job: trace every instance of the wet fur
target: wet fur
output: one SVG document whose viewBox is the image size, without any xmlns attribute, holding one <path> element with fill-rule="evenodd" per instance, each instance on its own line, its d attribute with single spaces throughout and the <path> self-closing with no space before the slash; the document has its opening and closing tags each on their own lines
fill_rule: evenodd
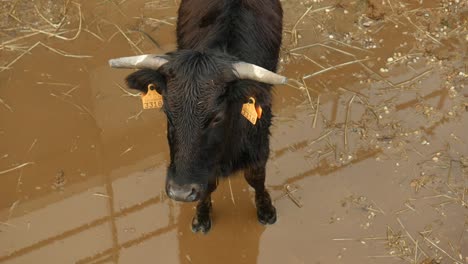
<svg viewBox="0 0 468 264">
<path fill-rule="evenodd" d="M 279 0 L 186 0 L 181 3 L 178 14 L 177 33 L 178 51 L 168 54 L 169 62 L 157 71 L 145 69 L 137 71 L 126 78 L 129 87 L 145 92 L 148 84 L 155 83 L 164 99 L 164 110 L 168 118 L 168 140 L 170 148 L 171 162 L 168 168 L 168 178 L 176 180 L 178 184 L 200 183 L 204 188 L 192 226 L 193 231 L 207 232 L 211 226 L 209 214 L 211 207 L 210 193 L 215 189 L 216 177 L 232 175 L 235 171 L 245 170 L 246 181 L 256 190 L 256 202 L 259 221 L 264 224 L 270 224 L 276 222 L 276 211 L 272 205 L 270 197 L 264 186 L 265 176 L 265 167 L 269 154 L 269 130 L 272 118 L 271 105 L 271 85 L 248 80 L 237 80 L 232 72 L 232 62 L 243 61 L 255 64 L 272 71 L 276 71 L 281 42 L 282 22 L 282 10 Z M 241 114 L 242 105 L 252 96 L 263 109 L 263 114 L 255 126 L 248 122 Z M 221 114 L 223 119 L 220 124 L 214 125 L 213 120 Z"/>
</svg>

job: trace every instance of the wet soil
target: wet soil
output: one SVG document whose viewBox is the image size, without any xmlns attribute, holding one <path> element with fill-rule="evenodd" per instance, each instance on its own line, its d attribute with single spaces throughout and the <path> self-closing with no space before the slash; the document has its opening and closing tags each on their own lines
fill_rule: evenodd
<svg viewBox="0 0 468 264">
<path fill-rule="evenodd" d="M 193 234 L 189 227 L 195 204 L 182 204 L 171 201 L 164 194 L 165 167 L 168 161 L 164 114 L 156 110 L 143 110 L 139 97 L 124 89 L 124 77 L 132 71 L 109 69 L 108 58 L 144 53 L 163 53 L 175 49 L 175 26 L 178 1 L 115 1 L 0 1 L 0 263 L 358 263 L 468 263 L 468 66 L 468 3 L 456 0 L 412 1 L 408 0 L 304 1 L 284 0 L 285 25 L 280 72 L 290 78 L 290 84 L 276 87 L 274 107 L 276 117 L 272 131 L 271 156 L 267 170 L 267 184 L 278 212 L 278 223 L 266 228 L 256 221 L 253 193 L 239 174 L 221 183 L 213 197 L 213 230 L 207 235 Z"/>
</svg>

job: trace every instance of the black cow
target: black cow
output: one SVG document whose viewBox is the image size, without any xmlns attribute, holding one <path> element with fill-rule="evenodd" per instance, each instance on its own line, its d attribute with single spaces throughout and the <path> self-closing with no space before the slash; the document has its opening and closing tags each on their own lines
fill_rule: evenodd
<svg viewBox="0 0 468 264">
<path fill-rule="evenodd" d="M 270 196 L 265 187 L 265 168 L 269 154 L 269 132 L 272 116 L 271 106 L 272 100 L 271 89 L 273 84 L 286 83 L 286 78 L 275 73 L 277 66 L 282 36 L 282 8 L 279 0 L 183 0 L 178 11 L 177 36 L 178 50 L 162 56 L 154 55 L 145 55 L 115 59 L 110 61 L 111 67 L 140 69 L 126 78 L 129 87 L 147 93 L 150 83 L 163 98 L 163 109 L 167 116 L 167 133 L 171 161 L 167 171 L 166 190 L 169 197 L 178 201 L 192 202 L 199 200 L 195 217 L 192 222 L 192 231 L 206 233 L 211 227 L 210 213 L 211 205 L 211 193 L 215 190 L 218 177 L 228 176 L 239 170 L 244 170 L 247 182 L 254 188 L 258 219 L 263 224 L 273 224 L 276 220 L 276 210 L 272 204 Z M 250 100 L 258 115 L 251 123 L 241 113 L 244 106 Z"/>
</svg>

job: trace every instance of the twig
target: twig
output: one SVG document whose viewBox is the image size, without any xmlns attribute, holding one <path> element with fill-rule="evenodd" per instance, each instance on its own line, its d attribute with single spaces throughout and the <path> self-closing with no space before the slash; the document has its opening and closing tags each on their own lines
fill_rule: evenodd
<svg viewBox="0 0 468 264">
<path fill-rule="evenodd" d="M 51 82 L 36 82 L 36 84 L 43 85 L 49 85 L 64 86 L 71 86 L 73 85 L 69 83 L 65 83 Z"/>
<path fill-rule="evenodd" d="M 456 259 L 450 255 L 448 253 L 438 246 L 433 242 L 425 236 L 423 236 L 425 240 L 426 240 L 435 247 L 442 252 L 456 263 L 459 264 L 464 264 L 460 262 Z"/>
<path fill-rule="evenodd" d="M 320 136 L 316 139 L 312 141 L 308 144 L 309 146 L 319 141 L 320 141 L 326 137 L 331 133 L 333 132 L 333 130 L 329 130 L 329 131 Z"/>
<path fill-rule="evenodd" d="M 286 185 L 285 188 L 286 192 L 288 196 L 294 203 L 295 204 L 300 208 L 302 208 L 302 204 L 297 200 L 298 199 L 294 197 L 292 193 L 292 190 L 290 190 L 290 185 Z"/>
<path fill-rule="evenodd" d="M 368 238 L 335 238 L 331 240 L 334 241 L 358 241 L 375 240 L 385 240 L 388 238 L 384 237 L 370 237 Z"/>
<path fill-rule="evenodd" d="M 386 215 L 384 211 L 383 212 L 383 208 L 382 210 L 381 207 L 377 205 L 375 201 L 371 200 L 371 202 L 375 205 L 373 206 L 377 207 L 378 211 L 376 212 L 379 212 L 383 214 L 384 215 Z"/>
<path fill-rule="evenodd" d="M 92 194 L 95 196 L 107 198 L 112 198 L 110 196 L 99 192 L 95 193 Z"/>
<path fill-rule="evenodd" d="M 449 168 L 447 178 L 447 185 L 450 185 L 451 178 L 452 172 L 453 163 L 452 165 L 453 160 L 450 160 L 449 164 Z"/>
<path fill-rule="evenodd" d="M 307 45 L 300 47 L 295 48 L 290 50 L 290 52 L 309 48 L 317 46 L 320 46 L 329 49 L 333 50 L 351 57 L 355 59 L 358 59 L 355 55 L 340 49 L 336 48 L 320 43 L 315 43 L 313 44 Z M 376 75 L 379 79 L 380 80 L 385 82 L 389 84 L 391 87 L 396 88 L 394 84 L 390 81 L 385 78 L 384 78 L 379 74 L 368 67 L 363 63 L 362 62 L 358 62 L 365 70 L 372 74 Z"/>
<path fill-rule="evenodd" d="M 36 47 L 40 45 L 46 48 L 55 53 L 65 57 L 78 58 L 90 58 L 93 56 L 85 55 L 77 55 L 69 54 L 65 52 L 58 49 L 53 48 L 39 41 L 40 42 L 37 42 L 32 46 L 25 51 L 12 61 L 8 64 L 0 69 L 0 73 L 1 72 L 7 69 L 10 69 L 10 67 L 25 55 L 35 48 Z"/>
<path fill-rule="evenodd" d="M 438 44 L 441 45 L 443 45 L 443 43 L 442 43 L 430 35 L 430 33 L 422 29 L 415 24 L 413 22 L 408 16 L 406 16 L 407 20 L 415 27 L 422 32 L 432 40 Z"/>
<path fill-rule="evenodd" d="M 317 97 L 316 111 L 314 116 L 313 125 L 313 126 L 311 127 L 316 128 L 316 124 L 319 110 L 320 100 L 320 93 Z"/>
<path fill-rule="evenodd" d="M 143 112 L 143 110 L 141 110 L 136 114 L 134 115 L 129 117 L 129 118 L 126 119 L 128 120 L 133 119 L 137 120 L 139 117 Z"/>
<path fill-rule="evenodd" d="M 232 189 L 231 182 L 230 178 L 228 178 L 228 182 L 230 190 L 231 199 L 234 205 L 236 205 Z"/>
<path fill-rule="evenodd" d="M 173 26 L 175 25 L 171 23 L 161 19 L 151 18 L 147 18 L 143 17 L 143 19 L 151 20 L 164 24 L 172 26 Z M 136 19 L 141 19 L 141 17 L 132 17 Z"/>
<path fill-rule="evenodd" d="M 395 12 L 392 4 L 390 0 L 387 0 L 388 3 L 393 13 Z"/>
<path fill-rule="evenodd" d="M 35 32 L 33 33 L 19 37 L 6 41 L 1 43 L 0 46 L 7 45 L 7 44 L 15 42 L 22 39 L 31 37 L 39 34 L 39 32 Z"/>
<path fill-rule="evenodd" d="M 310 105 L 312 110 L 316 110 L 315 109 L 312 103 L 311 97 L 309 91 L 309 90 L 305 81 L 304 80 L 303 78 L 302 80 L 303 84 L 306 91 L 306 92 L 308 99 Z"/>
<path fill-rule="evenodd" d="M 21 200 L 18 200 L 14 202 L 9 209 L 9 214 L 7 218 L 9 220 L 13 214 L 13 212 L 18 205 L 20 201 Z"/>
<path fill-rule="evenodd" d="M 312 13 L 318 12 L 324 10 L 332 8 L 334 6 L 327 6 L 316 9 L 311 12 L 310 11 L 313 7 L 313 5 L 311 5 L 303 14 L 296 22 L 293 27 L 291 31 L 295 31 L 295 30 L 299 23 L 309 12 Z"/>
<path fill-rule="evenodd" d="M 348 44 L 344 42 L 339 41 L 334 39 L 330 39 L 331 41 L 348 47 L 351 48 L 365 52 L 373 54 L 371 53 L 374 53 L 372 51 L 361 48 Z"/>
<path fill-rule="evenodd" d="M 14 15 L 13 14 L 11 11 L 8 15 L 12 17 L 14 19 L 20 23 L 23 23 L 23 21 L 22 21 L 17 17 Z"/>
<path fill-rule="evenodd" d="M 124 37 L 129 43 L 132 47 L 134 47 L 140 54 L 144 54 L 143 53 L 139 47 L 138 49 L 138 46 L 124 33 L 120 27 L 116 24 L 110 23 L 113 24 Z"/>
<path fill-rule="evenodd" d="M 24 163 L 20 165 L 14 167 L 1 171 L 0 170 L 0 175 L 8 173 L 19 169 L 27 166 L 30 165 L 34 164 L 34 162 L 27 162 L 25 163 Z"/>
<path fill-rule="evenodd" d="M 348 103 L 348 106 L 346 115 L 344 131 L 344 142 L 345 148 L 347 151 L 348 147 L 348 139 L 347 135 L 348 123 L 351 107 L 352 102 L 353 104 L 354 99 L 356 96 L 356 94 L 354 94 L 351 98 Z"/>
<path fill-rule="evenodd" d="M 162 49 L 159 43 L 154 39 L 147 33 L 141 30 L 135 30 L 131 32 L 137 32 L 142 34 L 154 44 L 157 48 Z"/>
<path fill-rule="evenodd" d="M 306 55 L 305 54 L 293 53 L 289 53 L 294 56 L 298 56 L 302 57 L 316 65 L 322 69 L 325 69 L 325 67 L 320 64 Z"/>
<path fill-rule="evenodd" d="M 60 97 L 53 93 L 50 93 L 50 95 L 59 99 L 63 101 L 72 105 L 79 110 L 81 111 L 79 112 L 83 112 L 85 110 L 82 107 L 71 101 L 69 101 L 62 97 Z"/>
<path fill-rule="evenodd" d="M 119 155 L 122 156 L 127 153 L 131 151 L 132 150 L 134 146 L 132 146 L 128 148 Z"/>
<path fill-rule="evenodd" d="M 68 96 L 70 96 L 70 93 L 77 89 L 79 86 L 80 85 L 77 85 L 75 86 L 68 91 L 64 93 L 63 94 L 63 95 Z"/>
<path fill-rule="evenodd" d="M 64 37 L 56 33 L 52 33 L 47 31 L 42 30 L 33 28 L 31 26 L 31 30 L 37 32 L 41 33 L 64 40 L 69 41 L 77 39 L 81 32 L 82 26 L 82 20 L 81 5 L 77 3 L 73 2 L 73 4 L 75 4 L 77 6 L 79 14 L 79 25 L 77 31 L 77 33 L 71 38 Z"/>
<path fill-rule="evenodd" d="M 15 228 L 18 226 L 11 224 L 10 224 L 6 222 L 0 222 L 0 225 L 4 225 L 10 227 L 15 227 Z"/>
<path fill-rule="evenodd" d="M 394 255 L 378 255 L 374 256 L 366 256 L 369 258 L 400 258 L 400 256 Z"/>
<path fill-rule="evenodd" d="M 328 9 L 333 8 L 333 6 L 328 6 L 316 9 L 312 11 L 310 10 L 314 7 L 313 3 L 302 15 L 296 22 L 291 30 L 292 36 L 293 34 L 293 39 L 294 43 L 297 43 L 297 39 L 296 34 L 297 36 L 297 31 L 296 29 L 301 20 L 309 13 L 313 13 Z"/>
<path fill-rule="evenodd" d="M 319 71 L 314 73 L 310 74 L 304 76 L 303 79 L 307 79 L 323 73 L 334 69 L 342 67 L 356 63 L 369 60 L 369 58 L 365 58 L 367 59 L 363 59 L 351 61 L 344 63 L 333 66 L 330 67 Z"/>
<path fill-rule="evenodd" d="M 37 142 L 37 138 L 35 139 L 34 140 L 30 146 L 27 152 L 28 153 L 31 151 Z"/>
<path fill-rule="evenodd" d="M 34 5 L 34 7 L 39 16 L 47 23 L 53 27 L 57 29 L 60 25 L 60 23 L 56 24 L 53 23 L 44 16 L 39 10 L 37 6 L 38 5 Z"/>
<path fill-rule="evenodd" d="M 292 52 L 297 51 L 299 50 L 311 48 L 316 46 L 320 46 L 326 48 L 331 49 L 344 54 L 350 56 L 354 58 L 356 58 L 356 56 L 355 55 L 345 51 L 332 47 L 331 46 L 320 43 L 313 43 L 315 44 L 311 44 L 299 47 L 294 48 L 289 51 Z"/>
<path fill-rule="evenodd" d="M 114 81 L 114 84 L 126 94 L 122 95 L 123 96 L 137 97 L 141 97 L 141 93 L 134 93 L 136 94 L 131 93 L 124 89 L 121 85 Z"/>
<path fill-rule="evenodd" d="M 277 201 L 289 195 L 288 194 L 288 193 L 284 193 L 278 197 L 272 200 L 276 202 Z M 297 191 L 299 189 L 296 189 L 292 190 L 289 192 L 291 194 Z"/>
<path fill-rule="evenodd" d="M 12 108 L 0 98 L 0 104 L 4 105 L 6 109 L 7 108 L 10 112 L 13 112 Z"/>
<path fill-rule="evenodd" d="M 104 39 L 97 34 L 88 29 L 83 29 L 83 31 L 90 33 L 92 35 L 102 42 L 104 42 Z"/>
<path fill-rule="evenodd" d="M 125 17 L 127 17 L 126 15 L 122 10 L 119 5 L 119 4 L 116 3 L 112 0 L 106 0 L 107 2 L 111 2 L 117 9 L 120 14 Z"/>
<path fill-rule="evenodd" d="M 410 83 L 422 78 L 430 73 L 433 69 L 431 69 L 433 68 L 429 69 L 418 75 L 406 81 L 399 83 L 395 84 L 395 86 L 402 86 L 408 83 Z"/>
<path fill-rule="evenodd" d="M 418 242 L 420 241 L 416 241 L 415 245 L 415 249 L 414 252 L 415 250 L 414 262 L 415 264 L 417 263 L 418 255 Z"/>
<path fill-rule="evenodd" d="M 416 246 L 417 247 L 418 247 L 418 243 L 417 242 L 411 235 L 407 230 L 399 218 L 398 216 L 397 219 L 397 220 L 400 225 L 403 229 L 407 235 Z M 426 259 L 428 256 L 422 248 L 420 248 L 420 251 L 425 255 Z"/>
<path fill-rule="evenodd" d="M 84 109 L 85 112 L 91 116 L 94 120 L 95 121 L 97 121 L 95 116 L 94 115 L 85 105 L 81 105 L 81 108 Z"/>
</svg>

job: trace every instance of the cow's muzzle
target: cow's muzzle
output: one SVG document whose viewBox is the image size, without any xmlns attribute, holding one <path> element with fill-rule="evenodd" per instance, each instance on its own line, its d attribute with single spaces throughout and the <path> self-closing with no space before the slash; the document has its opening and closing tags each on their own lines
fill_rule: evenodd
<svg viewBox="0 0 468 264">
<path fill-rule="evenodd" d="M 193 202 L 199 200 L 201 196 L 202 189 L 203 189 L 201 185 L 199 184 L 191 184 L 179 185 L 175 183 L 172 181 L 168 181 L 166 185 L 166 192 L 169 197 L 174 200 L 184 202 Z"/>
</svg>

